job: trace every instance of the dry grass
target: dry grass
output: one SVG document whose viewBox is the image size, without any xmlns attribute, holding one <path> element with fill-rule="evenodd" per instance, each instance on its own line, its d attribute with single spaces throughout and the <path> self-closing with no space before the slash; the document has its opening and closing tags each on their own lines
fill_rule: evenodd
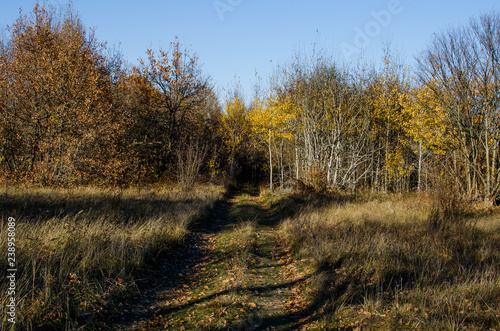
<svg viewBox="0 0 500 331">
<path fill-rule="evenodd" d="M 0 200 L 1 217 L 0 238 L 6 238 L 7 217 L 15 217 L 17 221 L 16 235 L 17 281 L 17 326 L 23 329 L 49 330 L 66 329 L 77 329 L 79 325 L 89 325 L 90 319 L 111 304 L 134 285 L 135 277 L 147 268 L 153 268 L 155 263 L 183 243 L 192 222 L 201 218 L 223 193 L 220 188 L 205 186 L 186 193 L 174 188 L 147 190 L 104 190 L 92 188 L 66 189 L 11 189 Z M 0 300 L 4 313 L 7 298 L 6 283 L 0 285 Z M 7 270 L 7 258 L 0 261 L 0 269 Z M 4 319 L 0 329 L 7 329 L 10 325 Z"/>
<path fill-rule="evenodd" d="M 365 196 L 361 199 L 339 199 L 335 196 L 322 206 L 303 206 L 299 213 L 284 222 L 284 228 L 288 236 L 288 241 L 298 255 L 309 258 L 317 269 L 316 302 L 322 302 L 323 325 L 334 325 L 340 329 L 368 328 L 375 329 L 431 329 L 454 330 L 466 327 L 470 329 L 498 329 L 500 325 L 500 210 L 480 211 L 474 212 L 455 203 L 444 204 L 435 196 Z"/>
</svg>

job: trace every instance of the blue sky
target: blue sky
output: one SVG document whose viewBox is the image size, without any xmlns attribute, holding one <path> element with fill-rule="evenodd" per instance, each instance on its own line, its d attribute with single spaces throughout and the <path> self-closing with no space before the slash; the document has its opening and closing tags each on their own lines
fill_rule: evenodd
<svg viewBox="0 0 500 331">
<path fill-rule="evenodd" d="M 417 53 L 428 45 L 434 34 L 452 26 L 466 24 L 470 18 L 493 11 L 500 11 L 498 0 L 453 1 L 407 0 L 302 1 L 296 0 L 187 0 L 137 1 L 73 0 L 73 6 L 87 27 L 95 27 L 98 40 L 107 41 L 111 45 L 119 45 L 126 60 L 133 65 L 138 64 L 138 58 L 145 58 L 145 50 L 150 47 L 167 49 L 170 42 L 177 36 L 182 43 L 192 48 L 198 55 L 205 71 L 210 75 L 224 97 L 224 90 L 232 89 L 236 81 L 240 82 L 246 99 L 250 100 L 253 95 L 253 87 L 257 81 L 255 77 L 256 71 L 265 83 L 277 66 L 287 64 L 296 52 L 310 53 L 313 47 L 335 57 L 340 62 L 358 62 L 361 56 L 363 62 L 370 63 L 379 61 L 382 55 L 383 44 L 390 40 L 392 52 L 411 66 Z M 4 28 L 18 17 L 20 6 L 26 13 L 34 4 L 36 0 L 20 0 L 16 1 L 2 1 L 0 5 L 0 28 Z M 65 5 L 66 1 L 55 0 L 48 3 Z"/>
</svg>

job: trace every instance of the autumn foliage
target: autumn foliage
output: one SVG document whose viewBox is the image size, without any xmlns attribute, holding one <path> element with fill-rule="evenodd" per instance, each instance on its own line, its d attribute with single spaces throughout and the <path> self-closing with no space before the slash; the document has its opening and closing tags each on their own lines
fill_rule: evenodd
<svg viewBox="0 0 500 331">
<path fill-rule="evenodd" d="M 110 72 L 101 53 L 104 46 L 95 40 L 93 33 L 84 29 L 79 19 L 68 13 L 56 18 L 56 13 L 37 5 L 30 16 L 22 15 L 11 28 L 11 39 L 1 48 L 1 118 L 2 168 L 6 174 L 17 180 L 37 181 L 46 184 L 64 183 L 78 181 L 95 174 L 96 155 L 102 156 L 106 146 L 99 138 L 108 136 L 114 121 L 112 109 Z"/>
<path fill-rule="evenodd" d="M 126 63 L 120 52 L 97 40 L 94 31 L 86 27 L 70 5 L 65 11 L 46 4 L 36 4 L 30 13 L 24 13 L 7 29 L 8 37 L 0 42 L 0 181 L 3 189 L 0 204 L 4 217 L 20 218 L 16 240 L 18 272 L 17 284 L 19 328 L 53 330 L 118 328 L 122 316 L 142 320 L 137 324 L 154 328 L 228 329 L 301 328 L 331 328 L 427 329 L 498 328 L 500 244 L 497 203 L 500 199 L 500 14 L 485 15 L 465 26 L 439 33 L 419 57 L 415 69 L 404 65 L 387 49 L 380 65 L 352 67 L 326 55 L 299 56 L 275 71 L 268 87 L 259 87 L 251 100 L 236 87 L 222 98 L 195 52 L 174 39 L 167 49 L 148 49 L 137 65 Z M 3 282 L 0 300 L 7 307 L 7 282 Z M 0 236 L 12 231 L 1 221 Z M 7 271 L 7 258 L 0 265 Z"/>
<path fill-rule="evenodd" d="M 131 185 L 179 180 L 191 187 L 194 179 L 221 182 L 248 181 L 261 184 L 268 183 L 270 189 L 292 187 L 298 183 L 323 190 L 327 188 L 356 190 L 362 188 L 378 191 L 421 191 L 433 188 L 437 178 L 447 175 L 462 196 L 491 204 L 500 196 L 498 105 L 499 86 L 498 39 L 500 33 L 500 18 L 496 15 L 485 16 L 460 29 L 452 29 L 438 36 L 420 58 L 416 71 L 404 66 L 387 50 L 380 68 L 346 66 L 326 56 L 300 57 L 278 70 L 266 93 L 259 93 L 249 105 L 237 89 L 221 101 L 195 53 L 175 40 L 168 49 L 148 49 L 137 66 L 126 65 L 120 54 L 96 39 L 93 30 L 86 28 L 71 7 L 61 12 L 49 6 L 37 4 L 30 14 L 22 14 L 9 29 L 10 36 L 1 43 L 0 54 L 0 176 L 12 182 L 35 183 L 46 185 L 77 185 L 82 184 Z"/>
<path fill-rule="evenodd" d="M 152 182 L 162 179 L 174 179 L 177 173 L 179 149 L 208 141 L 217 119 L 218 106 L 208 78 L 202 72 L 196 56 L 176 42 L 172 43 L 169 50 L 156 52 L 150 49 L 140 66 L 127 70 L 121 64 L 119 55 L 109 56 L 105 44 L 97 41 L 92 31 L 85 28 L 79 18 L 70 10 L 61 14 L 53 8 L 37 4 L 30 15 L 21 15 L 10 29 L 10 38 L 1 48 L 0 84 L 1 176 L 17 182 L 29 182 L 47 185 L 64 185 L 98 183 L 117 185 Z"/>
</svg>

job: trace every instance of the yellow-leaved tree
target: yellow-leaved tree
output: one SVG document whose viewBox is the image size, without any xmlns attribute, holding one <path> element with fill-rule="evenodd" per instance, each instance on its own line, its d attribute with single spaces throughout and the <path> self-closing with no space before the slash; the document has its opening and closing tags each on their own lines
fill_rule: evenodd
<svg viewBox="0 0 500 331">
<path fill-rule="evenodd" d="M 411 169 L 405 161 L 404 156 L 404 150 L 408 144 L 407 137 L 402 129 L 407 119 L 407 115 L 403 110 L 402 102 L 406 97 L 405 88 L 404 84 L 398 76 L 394 74 L 393 70 L 386 70 L 378 79 L 372 87 L 373 123 L 373 133 L 377 140 L 382 145 L 378 148 L 381 152 L 378 164 L 383 163 L 383 177 L 379 179 L 383 181 L 383 189 L 387 190 L 390 186 L 402 181 L 410 173 Z"/>
<path fill-rule="evenodd" d="M 225 145 L 228 150 L 229 176 L 230 178 L 234 178 L 236 171 L 236 155 L 241 147 L 246 135 L 249 130 L 249 125 L 247 117 L 247 109 L 243 100 L 236 92 L 231 99 L 227 100 L 224 108 L 224 112 L 220 129 L 225 139 Z"/>
<path fill-rule="evenodd" d="M 400 101 L 404 108 L 402 112 L 406 114 L 406 120 L 403 124 L 403 128 L 414 144 L 413 149 L 418 156 L 418 184 L 417 188 L 420 192 L 422 188 L 422 172 L 423 172 L 425 156 L 435 154 L 445 154 L 449 146 L 449 141 L 450 137 L 446 135 L 447 128 L 446 123 L 446 113 L 439 101 L 434 98 L 432 92 L 428 86 L 418 86 L 411 91 L 407 96 L 402 96 Z"/>
<path fill-rule="evenodd" d="M 295 127 L 295 120 L 296 108 L 288 96 L 271 95 L 264 101 L 255 99 L 252 104 L 252 108 L 249 114 L 249 118 L 251 125 L 251 131 L 267 148 L 269 160 L 269 187 L 272 192 L 273 188 L 273 149 L 277 143 L 279 147 L 279 155 L 278 159 L 281 171 L 281 181 L 283 184 L 283 149 L 284 143 L 293 139 L 293 134 Z"/>
</svg>

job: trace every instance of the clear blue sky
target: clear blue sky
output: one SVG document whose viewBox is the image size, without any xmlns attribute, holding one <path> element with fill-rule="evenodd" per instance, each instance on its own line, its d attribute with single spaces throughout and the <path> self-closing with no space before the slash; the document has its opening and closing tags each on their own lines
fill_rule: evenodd
<svg viewBox="0 0 500 331">
<path fill-rule="evenodd" d="M 361 53 L 365 62 L 377 62 L 381 57 L 383 44 L 390 39 L 393 52 L 409 64 L 413 63 L 415 57 L 430 41 L 433 35 L 448 27 L 467 23 L 470 18 L 493 11 L 500 11 L 498 0 L 451 1 L 427 0 L 358 0 L 354 1 L 324 0 L 183 0 L 139 1 L 73 0 L 73 6 L 87 27 L 95 27 L 98 39 L 113 45 L 119 44 L 126 60 L 133 65 L 138 63 L 138 58 L 144 58 L 146 48 L 167 48 L 176 35 L 182 43 L 191 47 L 197 53 L 204 68 L 224 96 L 222 89 L 233 88 L 235 81 L 240 81 L 247 101 L 252 98 L 256 70 L 266 83 L 276 66 L 288 63 L 295 52 L 310 53 L 314 46 L 342 61 L 357 62 Z M 11 23 L 18 17 L 20 6 L 25 12 L 30 11 L 36 0 L 20 0 L 16 1 L 2 1 L 0 5 L 0 29 Z M 65 5 L 67 1 L 55 0 L 48 3 Z"/>
</svg>

